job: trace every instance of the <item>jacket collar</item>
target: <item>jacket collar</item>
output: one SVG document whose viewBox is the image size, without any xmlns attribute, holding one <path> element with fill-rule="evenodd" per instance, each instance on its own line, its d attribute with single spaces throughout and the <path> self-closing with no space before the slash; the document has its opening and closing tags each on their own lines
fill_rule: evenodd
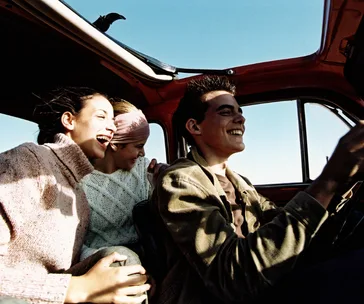
<svg viewBox="0 0 364 304">
<path fill-rule="evenodd" d="M 202 168 L 216 188 L 220 196 L 222 195 L 226 196 L 226 195 L 219 182 L 216 176 L 210 169 L 206 161 L 203 157 L 199 152 L 197 148 L 191 145 L 190 152 L 188 158 L 193 160 Z M 242 193 L 248 190 L 254 190 L 254 189 L 248 180 L 233 171 L 227 166 L 226 169 L 226 176 L 230 181 L 233 185 L 236 190 Z"/>
</svg>

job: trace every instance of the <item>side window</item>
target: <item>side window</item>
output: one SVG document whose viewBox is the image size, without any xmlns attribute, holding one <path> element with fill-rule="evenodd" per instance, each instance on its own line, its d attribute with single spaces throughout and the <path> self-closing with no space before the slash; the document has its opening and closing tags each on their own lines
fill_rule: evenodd
<svg viewBox="0 0 364 304">
<path fill-rule="evenodd" d="M 244 136 L 245 150 L 232 156 L 229 161 L 231 167 L 239 173 L 247 177 L 254 185 L 289 183 L 298 183 L 303 182 L 302 156 L 305 152 L 301 150 L 299 131 L 300 126 L 298 120 L 297 100 L 274 102 L 242 107 L 243 114 L 246 119 L 245 125 L 246 129 Z M 335 148 L 339 139 L 355 124 L 339 110 L 334 110 L 331 106 L 327 106 L 313 102 L 305 102 L 303 108 L 306 126 L 306 131 L 305 135 L 307 143 L 308 176 L 305 178 L 313 180 L 319 175 Z"/>
<path fill-rule="evenodd" d="M 245 132 L 244 136 L 245 150 L 232 156 L 229 161 L 230 166 L 236 171 L 247 178 L 255 185 L 264 184 L 269 184 L 302 182 L 301 155 L 298 125 L 297 105 L 295 100 L 286 101 L 247 106 L 242 106 L 243 114 L 246 120 L 245 125 Z"/>
<path fill-rule="evenodd" d="M 349 131 L 349 126 L 342 121 L 339 117 L 330 111 L 330 109 L 322 105 L 313 103 L 305 103 L 305 111 L 307 135 L 309 174 L 310 179 L 313 180 L 320 174 L 328 159 L 334 150 L 339 140 L 345 133 Z M 346 117 L 345 117 L 351 126 L 354 124 Z"/>
<path fill-rule="evenodd" d="M 165 135 L 162 127 L 157 123 L 149 123 L 150 129 L 150 135 L 147 142 L 146 141 L 145 149 L 146 157 L 150 160 L 154 158 L 156 158 L 158 162 L 160 162 L 167 163 L 166 152 L 166 146 Z"/>
<path fill-rule="evenodd" d="M 9 116 L 4 114 L 0 114 L 0 120 L 1 124 L 0 133 L 0 153 L 6 151 L 15 147 L 25 142 L 36 142 L 38 134 L 38 126 L 36 123 L 18 118 L 17 117 Z"/>
</svg>

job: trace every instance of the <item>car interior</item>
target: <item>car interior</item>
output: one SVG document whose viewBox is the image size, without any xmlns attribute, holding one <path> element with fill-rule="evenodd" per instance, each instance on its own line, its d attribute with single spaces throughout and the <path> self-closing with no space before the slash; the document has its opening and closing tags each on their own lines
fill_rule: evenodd
<svg viewBox="0 0 364 304">
<path fill-rule="evenodd" d="M 71 85 L 92 87 L 110 95 L 126 99 L 142 110 L 150 122 L 157 122 L 163 129 L 167 163 L 186 155 L 188 148 L 184 140 L 173 128 L 171 118 L 189 80 L 205 74 L 215 74 L 228 76 L 237 86 L 236 99 L 246 112 L 263 107 L 273 107 L 281 102 L 292 110 L 297 138 L 295 142 L 297 151 L 295 163 L 299 172 L 293 179 L 253 181 L 258 191 L 278 204 L 283 205 L 313 180 L 320 169 L 311 163 L 311 154 L 315 153 L 312 138 L 319 133 L 324 138 L 328 132 L 335 132 L 335 128 L 320 123 L 320 113 L 310 120 L 311 110 L 318 109 L 349 129 L 364 118 L 364 21 L 364 2 L 352 0 L 325 0 L 321 47 L 316 52 L 306 56 L 259 63 L 220 70 L 184 69 L 169 65 L 132 49 L 101 31 L 61 1 L 25 0 L 0 0 L 0 30 L 2 42 L 1 55 L 2 87 L 0 93 L 0 113 L 32 121 L 33 110 L 39 99 L 39 95 L 55 86 Z M 257 125 L 263 135 L 264 129 L 275 125 L 279 127 L 276 140 L 284 138 L 290 126 L 284 124 L 279 117 L 265 117 Z M 147 243 L 156 250 L 157 245 L 148 234 L 151 223 L 141 204 L 139 211 L 139 232 L 147 238 Z M 271 171 L 263 161 L 255 164 L 257 168 L 261 165 L 263 171 L 277 172 L 276 168 Z M 290 164 L 285 164 L 283 156 L 278 168 L 289 170 Z M 268 158 L 274 148 L 274 143 L 264 148 Z M 195 75 L 181 79 L 178 74 L 187 72 Z M 327 161 L 323 155 L 322 166 Z M 144 208 L 149 207 L 144 201 Z"/>
</svg>

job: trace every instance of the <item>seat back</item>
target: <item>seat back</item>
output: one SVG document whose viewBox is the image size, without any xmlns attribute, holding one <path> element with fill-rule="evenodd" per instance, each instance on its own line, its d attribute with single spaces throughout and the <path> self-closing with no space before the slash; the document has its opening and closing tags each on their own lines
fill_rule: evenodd
<svg viewBox="0 0 364 304">
<path fill-rule="evenodd" d="M 135 227 L 139 237 L 142 251 L 140 257 L 142 264 L 149 273 L 150 273 L 157 283 L 163 279 L 166 271 L 165 248 L 158 232 L 158 226 L 157 215 L 152 209 L 152 204 L 150 200 L 143 200 L 134 206 L 133 211 L 133 218 Z"/>
</svg>

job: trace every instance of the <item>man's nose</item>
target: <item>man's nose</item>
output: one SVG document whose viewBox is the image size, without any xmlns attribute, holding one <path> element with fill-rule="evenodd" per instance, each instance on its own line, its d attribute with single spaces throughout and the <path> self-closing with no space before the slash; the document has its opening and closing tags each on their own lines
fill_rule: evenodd
<svg viewBox="0 0 364 304">
<path fill-rule="evenodd" d="M 145 151 L 143 147 L 139 152 L 139 156 L 144 157 L 145 155 Z"/>
<path fill-rule="evenodd" d="M 242 113 L 238 113 L 235 118 L 234 121 L 234 122 L 244 124 L 246 119 L 245 118 Z"/>
</svg>

